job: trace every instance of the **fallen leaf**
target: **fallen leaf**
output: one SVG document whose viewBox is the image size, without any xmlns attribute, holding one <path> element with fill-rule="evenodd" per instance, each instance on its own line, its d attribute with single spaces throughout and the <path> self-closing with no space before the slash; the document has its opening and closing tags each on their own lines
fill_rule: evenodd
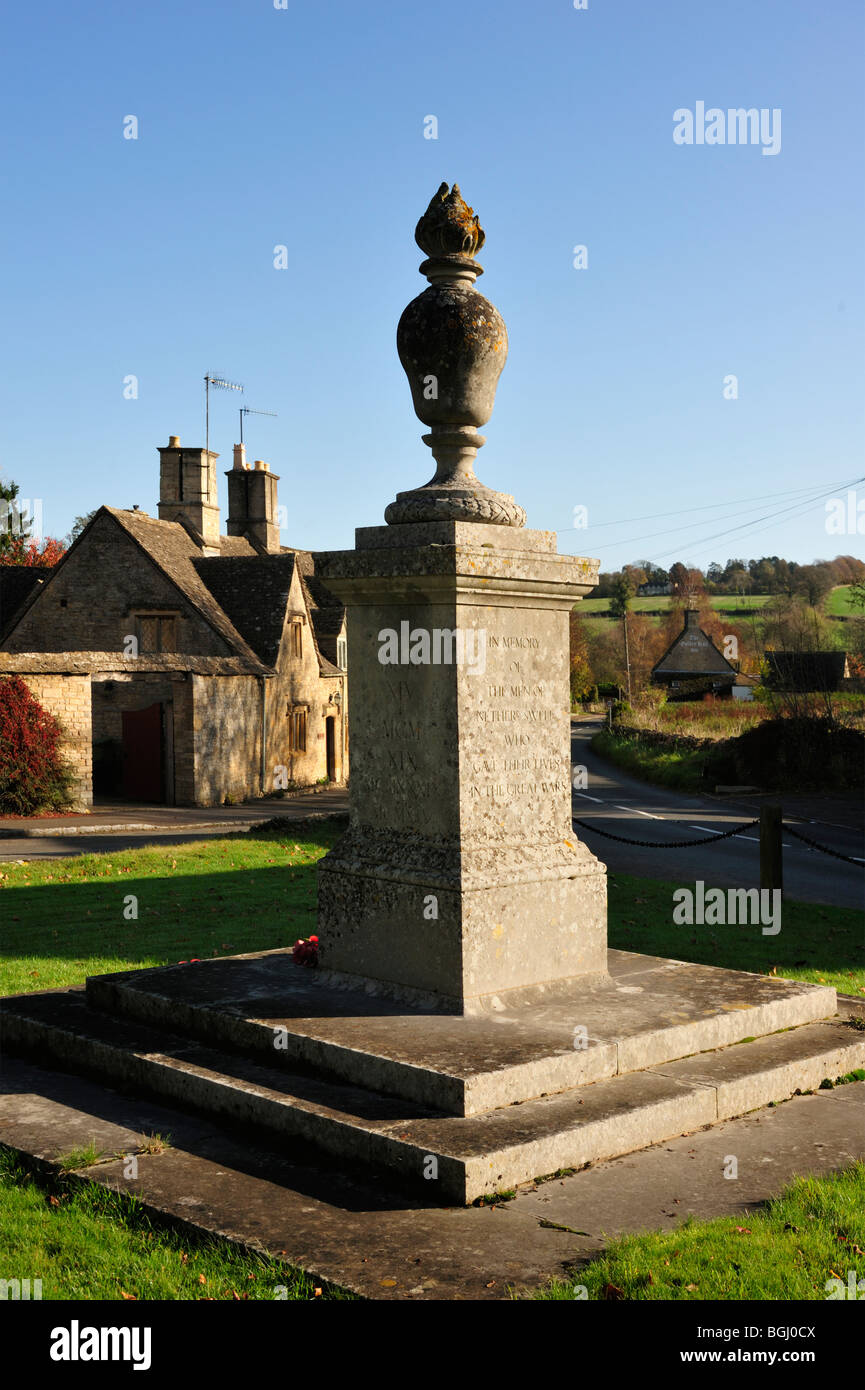
<svg viewBox="0 0 865 1390">
<path fill-rule="evenodd" d="M 734 1228 L 737 1233 L 748 1234 L 752 1233 L 751 1228 L 747 1228 L 739 1226 L 737 1226 Z"/>
<path fill-rule="evenodd" d="M 198 1279 L 199 1284 L 204 1285 L 207 1283 L 206 1278 L 203 1274 L 199 1274 Z"/>
<path fill-rule="evenodd" d="M 121 1289 L 121 1296 L 124 1300 L 129 1301 L 137 1301 L 137 1296 L 126 1292 Z"/>
<path fill-rule="evenodd" d="M 612 1301 L 620 1301 L 625 1299 L 624 1291 L 620 1288 L 611 1283 L 606 1283 L 604 1290 L 604 1299 Z"/>
</svg>

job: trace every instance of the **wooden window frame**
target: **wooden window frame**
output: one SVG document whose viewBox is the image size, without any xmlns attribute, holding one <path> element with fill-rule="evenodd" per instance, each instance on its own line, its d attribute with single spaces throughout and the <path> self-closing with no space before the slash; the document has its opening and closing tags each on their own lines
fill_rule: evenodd
<svg viewBox="0 0 865 1390">
<path fill-rule="evenodd" d="M 307 752 L 309 707 L 305 705 L 291 706 L 286 710 L 289 723 L 288 733 L 289 751 L 293 753 L 303 753 Z"/>
<path fill-rule="evenodd" d="M 178 652 L 178 622 L 181 615 L 176 611 L 145 611 L 135 611 L 134 616 L 137 631 L 139 655 L 151 655 L 172 654 Z M 142 624 L 147 620 L 156 623 L 156 635 L 153 647 L 145 647 Z M 171 645 L 165 646 L 165 631 L 171 631 Z"/>
</svg>

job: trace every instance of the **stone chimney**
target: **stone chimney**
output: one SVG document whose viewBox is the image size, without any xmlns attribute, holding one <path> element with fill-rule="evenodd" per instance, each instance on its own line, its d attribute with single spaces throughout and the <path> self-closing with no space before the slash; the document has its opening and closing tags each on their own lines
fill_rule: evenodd
<svg viewBox="0 0 865 1390">
<path fill-rule="evenodd" d="M 281 547 L 277 517 L 277 491 L 278 475 L 273 474 L 263 460 L 256 460 L 252 468 L 246 463 L 244 445 L 234 445 L 234 467 L 227 472 L 229 508 L 227 522 L 227 533 L 231 536 L 246 536 L 270 553 L 278 553 Z"/>
<path fill-rule="evenodd" d="M 200 448 L 181 448 L 179 437 L 171 436 L 167 446 L 159 448 L 160 460 L 160 492 L 158 508 L 158 519 L 168 521 L 186 521 L 201 537 L 207 548 L 219 547 L 219 514 L 215 462 L 219 454 Z"/>
</svg>

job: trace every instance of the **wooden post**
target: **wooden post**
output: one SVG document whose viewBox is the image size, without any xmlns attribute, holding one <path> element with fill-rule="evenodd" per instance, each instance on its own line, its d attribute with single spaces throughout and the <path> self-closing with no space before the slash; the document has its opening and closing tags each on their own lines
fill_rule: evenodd
<svg viewBox="0 0 865 1390">
<path fill-rule="evenodd" d="M 631 687 L 631 678 L 629 654 L 628 634 L 627 625 L 627 608 L 623 614 L 624 645 L 627 679 L 628 700 L 630 704 L 632 698 Z"/>
<path fill-rule="evenodd" d="M 761 807 L 760 820 L 760 889 L 783 890 L 782 811 L 781 806 L 768 804 Z"/>
</svg>

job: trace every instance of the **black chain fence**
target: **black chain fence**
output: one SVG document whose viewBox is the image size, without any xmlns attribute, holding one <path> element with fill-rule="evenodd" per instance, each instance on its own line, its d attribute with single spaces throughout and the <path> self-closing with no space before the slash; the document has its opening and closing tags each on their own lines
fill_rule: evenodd
<svg viewBox="0 0 865 1390">
<path fill-rule="evenodd" d="M 715 843 L 736 836 L 749 829 L 759 826 L 759 818 L 743 823 L 723 832 L 715 832 L 699 839 L 670 841 L 652 841 L 640 840 L 622 836 L 602 829 L 596 824 L 573 818 L 573 824 L 612 840 L 637 847 L 660 849 L 686 848 Z M 861 868 L 865 867 L 863 860 L 849 856 L 820 844 L 798 832 L 785 822 L 783 827 L 784 831 L 813 849 Z"/>
<path fill-rule="evenodd" d="M 596 825 L 575 818 L 573 823 L 600 835 L 622 843 L 649 848 L 681 848 L 698 846 L 735 836 L 743 831 L 759 824 L 759 819 L 744 823 L 726 832 L 715 832 L 700 839 L 665 842 L 637 840 L 617 835 L 601 829 Z"/>
<path fill-rule="evenodd" d="M 787 833 L 814 849 L 848 863 L 863 867 L 863 860 L 851 857 L 840 852 L 824 846 L 794 830 L 790 825 L 785 823 L 784 829 Z"/>
</svg>

